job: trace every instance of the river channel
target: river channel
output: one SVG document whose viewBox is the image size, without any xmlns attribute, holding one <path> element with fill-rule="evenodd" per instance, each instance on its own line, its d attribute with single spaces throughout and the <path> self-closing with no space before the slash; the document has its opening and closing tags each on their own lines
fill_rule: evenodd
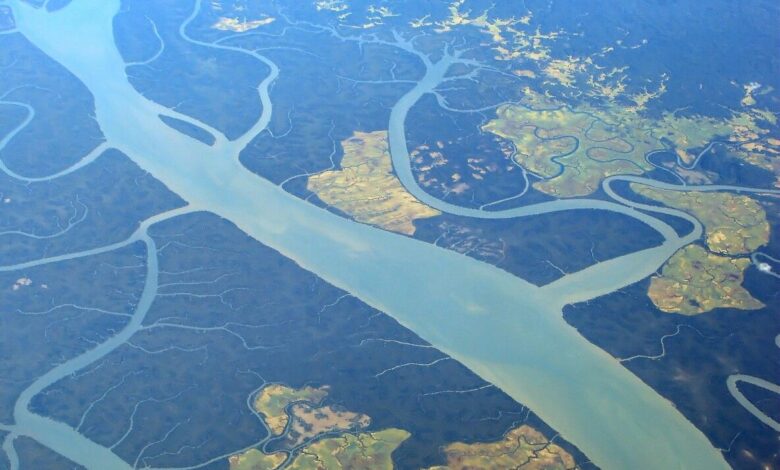
<svg viewBox="0 0 780 470">
<path fill-rule="evenodd" d="M 478 211 L 447 205 L 414 187 L 402 162 L 408 158 L 403 130 L 407 111 L 438 79 L 431 72 L 394 106 L 389 127 L 391 148 L 398 177 L 421 201 L 451 213 L 472 217 L 516 217 L 568 210 L 607 210 L 631 216 L 658 230 L 666 239 L 663 245 L 603 262 L 540 288 L 490 265 L 423 242 L 350 221 L 305 202 L 243 167 L 236 155 L 269 121 L 273 103 L 267 85 L 259 88 L 264 111 L 248 134 L 231 141 L 211 128 L 218 141 L 211 147 L 172 129 L 158 119 L 159 113 L 181 118 L 179 114 L 145 98 L 129 84 L 122 58 L 115 45 L 111 21 L 120 8 L 118 0 L 76 0 L 53 14 L 18 1 L 12 4 L 20 33 L 82 81 L 94 97 L 96 118 L 110 146 L 120 150 L 190 204 L 188 210 L 207 210 L 230 221 L 253 238 L 273 248 L 315 274 L 396 319 L 400 323 L 534 411 L 603 469 L 715 469 L 728 467 L 720 452 L 669 402 L 601 349 L 590 343 L 563 320 L 562 306 L 611 292 L 651 275 L 678 249 L 700 235 L 700 226 L 691 234 L 679 238 L 668 225 L 631 207 L 611 202 L 584 199 L 549 202 L 501 212 Z M 17 404 L 12 433 L 29 436 L 89 469 L 130 468 L 111 452 L 64 424 L 31 413 L 27 406 L 31 398 L 27 391 Z M 97 348 L 58 366 L 57 378 L 80 370 L 128 340 L 121 331 L 108 348 Z M 153 241 L 141 231 L 136 238 L 153 250 Z M 155 278 L 156 263 L 151 256 L 148 275 Z M 38 392 L 51 376 L 27 389 Z"/>
</svg>

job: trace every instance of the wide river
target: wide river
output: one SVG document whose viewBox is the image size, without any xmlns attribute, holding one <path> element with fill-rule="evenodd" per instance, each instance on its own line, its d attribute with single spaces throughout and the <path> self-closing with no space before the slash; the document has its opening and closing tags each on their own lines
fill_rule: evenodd
<svg viewBox="0 0 780 470">
<path fill-rule="evenodd" d="M 668 401 L 563 321 L 562 306 L 611 292 L 652 274 L 674 251 L 700 234 L 699 228 L 686 238 L 678 238 L 667 225 L 620 204 L 587 200 L 549 202 L 518 210 L 513 217 L 565 210 L 597 209 L 621 212 L 648 223 L 666 237 L 664 245 L 604 262 L 539 288 L 490 265 L 438 247 L 341 218 L 293 196 L 243 167 L 236 156 L 251 135 L 230 142 L 218 133 L 216 145 L 209 147 L 168 127 L 158 119 L 158 114 L 178 115 L 141 95 L 129 84 L 124 63 L 113 41 L 112 18 L 119 10 L 119 0 L 77 0 L 54 14 L 17 1 L 12 4 L 20 33 L 81 80 L 95 98 L 97 120 L 107 140 L 196 209 L 210 211 L 230 221 L 258 241 L 272 247 L 310 271 L 397 319 L 400 323 L 534 411 L 597 464 L 605 469 L 728 469 L 722 454 Z M 16 408 L 14 432 L 34 438 L 86 467 L 105 470 L 107 462 L 117 462 L 110 452 L 66 425 L 38 417 L 24 406 Z M 393 152 L 398 150 L 406 113 L 416 97 L 403 98 L 393 111 L 390 129 Z M 262 101 L 266 105 L 252 132 L 267 123 L 273 106 L 266 88 L 261 87 Z M 86 360 L 74 360 L 64 364 L 61 374 L 84 367 Z M 430 205 L 441 205 L 422 194 L 417 194 Z M 403 180 L 408 176 L 395 164 Z M 424 82 L 416 92 L 426 92 Z"/>
</svg>

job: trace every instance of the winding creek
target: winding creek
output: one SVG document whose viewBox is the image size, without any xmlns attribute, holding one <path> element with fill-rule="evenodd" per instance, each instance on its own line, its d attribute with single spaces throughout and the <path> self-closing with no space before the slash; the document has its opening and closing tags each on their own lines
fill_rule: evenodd
<svg viewBox="0 0 780 470">
<path fill-rule="evenodd" d="M 675 211 L 637 204 L 619 197 L 610 189 L 610 182 L 629 178 L 615 177 L 604 182 L 604 189 L 620 203 L 585 199 L 553 201 L 504 211 L 487 211 L 458 207 L 433 198 L 418 187 L 411 173 L 404 129 L 406 117 L 413 104 L 443 81 L 450 59 L 426 64 L 428 72 L 393 108 L 388 131 L 394 167 L 402 183 L 421 201 L 442 211 L 468 217 L 491 218 L 519 217 L 565 210 L 605 210 L 624 214 L 646 223 L 664 236 L 664 244 L 600 263 L 539 288 L 490 265 L 432 245 L 350 221 L 306 203 L 240 165 L 237 154 L 267 125 L 273 108 L 268 88 L 280 72 L 270 59 L 251 53 L 271 70 L 258 89 L 264 111 L 247 133 L 232 141 L 214 129 L 148 100 L 129 84 L 124 63 L 113 41 L 112 18 L 119 10 L 119 0 L 77 0 L 53 14 L 18 1 L 12 3 L 19 31 L 41 50 L 80 79 L 95 97 L 96 117 L 110 147 L 119 149 L 190 204 L 187 208 L 148 219 L 128 241 L 92 251 L 105 252 L 140 240 L 147 246 L 147 278 L 140 304 L 126 327 L 104 343 L 60 365 L 37 379 L 19 398 L 14 409 L 15 423 L 6 427 L 12 436 L 28 436 L 88 469 L 125 469 L 133 466 L 65 424 L 32 413 L 28 406 L 32 397 L 56 381 L 88 366 L 125 343 L 140 327 L 156 292 L 157 264 L 154 243 L 145 230 L 154 222 L 193 210 L 209 211 L 230 221 L 258 241 L 272 247 L 318 276 L 392 316 L 406 327 L 537 413 L 599 466 L 606 469 L 715 469 L 728 467 L 720 452 L 670 403 L 601 349 L 590 343 L 562 319 L 562 306 L 612 292 L 652 274 L 680 247 L 701 236 L 701 225 L 694 218 Z M 163 113 L 205 128 L 217 138 L 211 147 L 169 128 L 156 117 Z M 671 227 L 637 208 L 680 215 L 695 224 L 693 232 L 680 238 Z M 6 270 L 89 255 L 89 252 L 2 268 Z M 195 14 L 179 29 L 182 37 L 199 46 L 217 47 L 188 38 L 184 29 Z M 12 439 L 6 439 L 3 447 L 16 466 Z M 661 183 L 634 178 L 629 180 L 664 187 Z M 97 156 L 92 154 L 81 161 L 86 164 Z"/>
</svg>

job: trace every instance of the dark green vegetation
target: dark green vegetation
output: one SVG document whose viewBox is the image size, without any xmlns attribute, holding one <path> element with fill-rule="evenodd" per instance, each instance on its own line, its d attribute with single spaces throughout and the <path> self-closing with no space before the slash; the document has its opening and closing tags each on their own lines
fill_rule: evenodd
<svg viewBox="0 0 780 470">
<path fill-rule="evenodd" d="M 408 147 L 412 159 L 415 176 L 423 189 L 436 197 L 461 206 L 495 210 L 554 199 L 533 189 L 530 184 L 540 178 L 524 172 L 523 168 L 514 161 L 515 150 L 510 142 L 491 134 L 482 132 L 480 128 L 488 121 L 492 110 L 486 109 L 479 112 L 466 113 L 442 108 L 442 104 L 456 110 L 460 106 L 452 105 L 442 95 L 438 97 L 426 96 L 411 110 L 409 122 L 426 122 L 426 126 L 410 126 L 408 133 Z M 483 97 L 488 103 L 500 103 L 506 100 L 517 99 L 521 96 L 521 89 L 516 85 L 507 88 L 514 96 L 504 96 Z M 469 109 L 475 106 L 467 106 L 462 109 Z"/>
<path fill-rule="evenodd" d="M 159 183 L 116 150 L 109 150 L 90 165 L 53 181 L 25 184 L 0 173 L 0 235 L 3 245 L 0 260 L 3 264 L 11 264 L 83 250 L 123 240 L 136 230 L 140 222 L 156 214 L 182 205 L 183 201 L 169 192 Z"/>
<path fill-rule="evenodd" d="M 780 330 L 780 319 L 777 314 L 780 309 L 780 279 L 762 274 L 754 266 L 746 270 L 744 284 L 766 307 L 760 310 L 748 312 L 736 309 L 717 309 L 707 314 L 691 317 L 660 312 L 647 297 L 648 280 L 588 303 L 570 306 L 565 311 L 566 319 L 589 339 L 616 357 L 623 359 L 625 365 L 676 405 L 693 423 L 711 437 L 714 445 L 729 450 L 725 455 L 736 468 L 773 468 L 779 465 L 776 436 L 744 409 L 737 405 L 725 386 L 727 377 L 737 372 L 774 381 L 780 366 L 775 338 Z M 779 404 L 777 396 L 746 383 L 739 387 L 762 410 L 776 417 Z M 780 214 L 777 203 L 764 201 L 772 228 L 772 238 L 765 253 L 780 259 L 776 246 L 780 246 Z"/>
<path fill-rule="evenodd" d="M 24 462 L 24 468 L 37 469 L 54 469 L 65 468 L 75 470 L 81 470 L 85 467 L 76 464 L 45 447 L 41 445 L 32 439 L 24 437 L 17 440 L 17 446 L 20 462 Z"/>
<path fill-rule="evenodd" d="M 416 222 L 417 230 L 415 237 L 495 265 L 537 285 L 543 285 L 558 279 L 565 273 L 574 273 L 595 263 L 659 244 L 662 238 L 655 232 L 643 224 L 627 217 L 598 211 L 568 211 L 518 219 L 496 220 L 481 220 L 445 215 Z M 626 232 L 635 236 L 625 237 Z"/>
<path fill-rule="evenodd" d="M 369 431 L 394 427 L 413 433 L 393 455 L 399 468 L 416 468 L 444 463 L 438 447 L 452 441 L 497 440 L 513 423 L 526 422 L 547 435 L 554 433 L 530 412 L 424 342 L 390 318 L 324 282 L 212 215 L 196 214 L 172 219 L 152 228 L 160 260 L 159 290 L 143 329 L 124 346 L 78 376 L 63 381 L 36 398 L 33 409 L 80 428 L 89 438 L 114 449 L 124 459 L 154 466 L 192 465 L 253 445 L 268 436 L 259 419 L 252 413 L 250 395 L 266 383 L 283 383 L 295 387 L 326 384 L 331 386 L 326 403 L 367 414 L 373 419 Z M 176 454 L 185 445 L 189 452 Z M 212 466 L 223 469 L 225 462 Z"/>
<path fill-rule="evenodd" d="M 132 6 L 115 18 L 116 32 L 116 41 L 128 64 L 127 72 L 132 84 L 145 95 L 156 102 L 207 123 L 232 138 L 244 132 L 251 118 L 260 112 L 260 105 L 257 99 L 256 85 L 268 74 L 268 69 L 245 55 L 227 51 L 217 52 L 206 48 L 194 47 L 179 37 L 178 27 L 192 12 L 191 2 L 169 1 L 160 2 L 132 2 Z"/>
<path fill-rule="evenodd" d="M 192 21 L 193 1 L 125 1 L 113 25 L 132 85 L 150 99 L 205 124 L 203 129 L 175 117 L 161 117 L 167 125 L 210 145 L 221 132 L 231 139 L 244 133 L 262 109 L 257 90 L 275 71 L 259 54 L 276 64 L 279 74 L 269 89 L 274 110 L 269 125 L 239 156 L 246 167 L 297 196 L 325 206 L 305 185 L 310 174 L 339 169 L 343 154 L 339 143 L 356 132 L 386 132 L 393 105 L 427 73 L 423 58 L 436 62 L 446 53 L 460 53 L 481 65 L 454 65 L 443 82 L 413 106 L 405 125 L 414 174 L 426 192 L 451 204 L 494 211 L 553 199 L 529 186 L 540 179 L 513 162 L 513 142 L 479 130 L 496 116 L 497 105 L 530 96 L 529 86 L 568 105 L 623 109 L 644 92 L 657 94 L 642 112 L 656 120 L 666 112 L 723 118 L 740 105 L 746 83 L 760 82 L 756 106 L 777 111 L 779 90 L 777 6 L 771 2 L 625 1 L 606 9 L 598 1 L 448 2 L 392 2 L 393 16 L 370 11 L 371 1 L 349 1 L 350 15 L 318 8 L 314 2 L 204 1 Z M 161 266 L 156 298 L 141 330 L 111 355 L 46 390 L 32 401 L 35 411 L 65 422 L 134 465 L 227 467 L 226 456 L 259 444 L 272 451 L 288 443 L 271 439 L 250 406 L 257 389 L 269 383 L 331 387 L 324 405 L 367 413 L 372 419 L 369 431 L 399 427 L 412 433 L 393 455 L 399 469 L 444 464 L 443 444 L 494 441 L 522 422 L 551 437 L 557 434 L 532 413 L 377 310 L 326 283 L 211 214 L 179 216 L 151 228 Z M 2 34 L 0 44 L 0 139 L 21 129 L 0 151 L 0 160 L 23 181 L 0 175 L 0 264 L 9 265 L 126 241 L 144 219 L 185 204 L 116 150 L 104 151 L 89 92 L 74 77 L 29 45 L 21 35 Z M 774 381 L 780 366 L 774 336 L 780 333 L 778 279 L 748 267 L 744 284 L 767 307 L 751 312 L 718 309 L 693 319 L 659 312 L 646 297 L 648 280 L 588 303 L 566 307 L 566 319 L 678 407 L 738 468 L 779 467 L 776 436 L 734 401 L 724 385 L 729 374 L 744 373 Z M 38 376 L 120 331 L 138 304 L 147 269 L 143 244 L 127 243 L 95 256 L 0 273 L 0 424 L 12 424 L 15 399 Z M 660 236 L 631 218 L 604 212 L 582 211 L 491 221 L 444 215 L 417 221 L 415 238 L 485 261 L 541 286 L 597 262 L 659 244 Z M 776 182 L 771 170 L 747 164 L 733 156 L 728 143 L 715 144 L 685 179 L 767 188 Z M 491 35 L 474 26 L 440 26 L 450 19 L 453 5 L 472 20 L 489 8 L 489 19 L 514 17 L 517 29 L 541 42 L 511 61 L 502 60 Z M 24 468 L 68 468 L 73 466 L 32 441 L 20 437 L 14 443 Z M 648 177 L 676 184 L 683 181 L 671 141 L 668 148 L 647 157 Z M 611 79 L 600 96 L 588 82 L 592 70 L 574 59 L 592 59 L 609 77 L 630 76 L 620 94 Z M 780 211 L 775 201 L 762 199 L 773 228 L 764 253 L 780 260 Z M 744 396 L 777 419 L 778 396 L 743 383 Z M 212 28 L 223 17 L 239 21 L 270 17 L 274 20 L 244 34 Z M 50 183 L 25 181 L 64 171 L 86 156 L 95 161 Z M 686 234 L 693 225 L 676 217 L 658 216 Z M 0 32 L 13 28 L 13 19 L 0 4 Z M 616 192 L 637 201 L 649 203 L 617 183 Z M 44 7 L 52 11 L 65 7 L 69 0 L 49 0 Z M 588 460 L 563 440 L 555 439 L 581 462 Z M 412 28 L 412 20 L 442 23 Z M 766 137 L 779 137 L 776 125 Z M 609 198 L 601 189 L 592 197 Z"/>
<path fill-rule="evenodd" d="M 306 52 L 293 53 L 281 47 L 264 52 L 281 68 L 280 80 L 273 90 L 275 101 L 274 114 L 267 132 L 263 133 L 240 157 L 245 166 L 302 197 L 312 195 L 306 189 L 306 175 L 335 168 L 344 154 L 338 143 L 350 137 L 356 130 L 366 132 L 385 129 L 389 118 L 390 106 L 412 86 L 404 81 L 420 79 L 422 71 L 409 53 L 370 44 L 362 45 L 341 42 L 333 39 L 325 32 L 316 35 L 317 40 L 311 44 L 311 35 L 290 30 L 283 39 L 289 46 Z M 229 42 L 238 46 L 250 48 L 257 47 L 252 37 Z M 351 57 L 372 57 L 371 66 L 361 67 L 360 61 L 342 60 L 345 55 Z M 399 82 L 394 81 L 386 69 L 397 63 L 394 73 Z M 384 84 L 370 83 L 373 81 L 388 81 Z"/>
<path fill-rule="evenodd" d="M 126 324 L 140 294 L 145 272 L 143 262 L 143 246 L 135 244 L 111 253 L 16 271 L 0 273 L 0 371 L 3 381 L 0 391 L 0 419 L 10 423 L 16 398 L 33 380 L 64 360 L 91 348 L 113 334 Z"/>
<path fill-rule="evenodd" d="M 0 50 L 0 62 L 3 66 L 3 71 L 0 75 L 0 101 L 21 103 L 34 108 L 32 120 L 23 130 L 0 151 L 0 158 L 9 168 L 29 177 L 50 175 L 70 166 L 103 141 L 102 135 L 92 115 L 94 104 L 90 95 L 81 83 L 58 64 L 48 59 L 19 35 L 5 35 Z M 23 121 L 26 113 L 20 115 L 18 110 L 13 113 L 14 127 Z M 11 121 L 4 114 L 3 122 Z M 15 105 L 19 109 L 25 109 L 21 106 Z"/>
</svg>

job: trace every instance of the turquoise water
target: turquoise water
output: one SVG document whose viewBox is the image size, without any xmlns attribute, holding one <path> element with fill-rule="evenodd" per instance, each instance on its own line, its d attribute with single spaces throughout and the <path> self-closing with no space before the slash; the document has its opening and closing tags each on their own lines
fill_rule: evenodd
<svg viewBox="0 0 780 470">
<path fill-rule="evenodd" d="M 120 7 L 117 0 L 79 0 L 53 15 L 19 3 L 14 5 L 20 31 L 34 44 L 84 82 L 96 100 L 96 118 L 110 146 L 120 150 L 190 204 L 188 210 L 207 210 L 232 222 L 249 235 L 275 249 L 327 281 L 383 311 L 532 410 L 603 468 L 694 468 L 711 469 L 728 467 L 719 451 L 667 401 L 599 348 L 588 342 L 562 319 L 562 306 L 611 292 L 650 275 L 677 249 L 700 235 L 700 228 L 680 239 L 668 225 L 617 203 L 591 200 L 555 201 L 502 212 L 476 211 L 458 208 L 426 195 L 410 179 L 403 132 L 405 115 L 422 93 L 442 77 L 432 72 L 393 109 L 390 126 L 391 148 L 398 177 L 421 200 L 444 211 L 474 217 L 517 217 L 564 210 L 597 209 L 620 212 L 649 224 L 667 238 L 663 245 L 601 263 L 539 288 L 492 266 L 434 246 L 347 220 L 300 200 L 242 167 L 237 155 L 269 122 L 272 109 L 268 88 L 279 69 L 264 57 L 272 72 L 258 89 L 265 108 L 248 133 L 231 142 L 220 132 L 144 98 L 128 83 L 125 66 L 114 44 L 110 20 Z M 56 380 L 89 365 L 129 339 L 153 300 L 144 298 L 129 327 L 99 347 L 65 363 L 38 379 L 16 402 L 14 434 L 30 436 L 85 467 L 98 469 L 127 467 L 112 453 L 65 425 L 30 413 L 27 407 L 32 396 Z M 156 117 L 162 113 L 205 128 L 217 138 L 211 147 L 167 127 Z M 144 228 L 159 218 L 140 228 L 135 238 L 154 247 Z M 149 263 L 149 277 L 156 279 L 154 261 Z"/>
</svg>

